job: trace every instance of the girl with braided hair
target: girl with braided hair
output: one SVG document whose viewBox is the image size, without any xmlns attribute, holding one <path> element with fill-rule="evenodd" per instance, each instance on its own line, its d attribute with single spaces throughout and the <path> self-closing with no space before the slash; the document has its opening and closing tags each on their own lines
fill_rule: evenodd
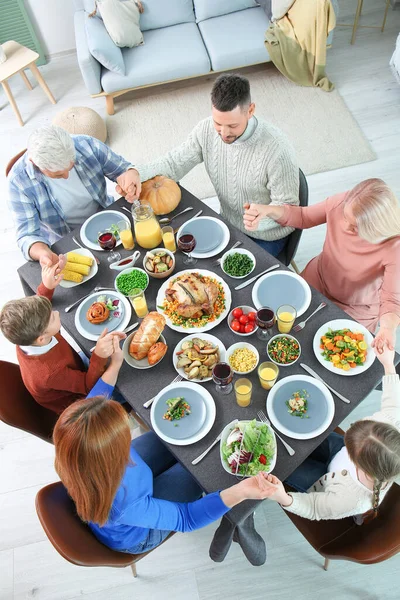
<svg viewBox="0 0 400 600">
<path fill-rule="evenodd" d="M 354 516 L 357 523 L 367 522 L 377 515 L 379 506 L 396 477 L 400 476 L 400 381 L 394 367 L 394 351 L 385 348 L 382 354 L 376 353 L 384 368 L 383 387 L 381 410 L 370 417 L 356 422 L 347 430 L 344 437 L 334 432 L 306 459 L 285 482 L 299 492 L 287 493 L 282 483 L 273 475 L 266 475 L 267 483 L 272 490 L 269 498 L 280 503 L 286 510 L 312 520 L 337 519 Z"/>
</svg>

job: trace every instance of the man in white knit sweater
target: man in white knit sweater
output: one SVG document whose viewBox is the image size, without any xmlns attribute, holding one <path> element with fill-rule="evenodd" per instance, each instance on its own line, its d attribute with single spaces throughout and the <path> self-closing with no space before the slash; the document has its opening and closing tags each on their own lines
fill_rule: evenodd
<svg viewBox="0 0 400 600">
<path fill-rule="evenodd" d="M 299 170 L 292 146 L 280 130 L 254 116 L 255 104 L 251 101 L 249 80 L 239 75 L 229 74 L 218 77 L 214 84 L 211 95 L 212 105 L 212 116 L 200 122 L 193 130 L 185 142 L 154 162 L 136 167 L 142 182 L 158 175 L 164 175 L 178 181 L 199 163 L 204 163 L 221 205 L 221 213 L 224 218 L 244 233 L 243 217 L 244 205 L 252 203 L 299 205 Z M 281 226 L 269 218 L 263 218 L 257 231 L 252 232 L 255 241 L 276 257 L 283 248 L 293 228 Z"/>
</svg>

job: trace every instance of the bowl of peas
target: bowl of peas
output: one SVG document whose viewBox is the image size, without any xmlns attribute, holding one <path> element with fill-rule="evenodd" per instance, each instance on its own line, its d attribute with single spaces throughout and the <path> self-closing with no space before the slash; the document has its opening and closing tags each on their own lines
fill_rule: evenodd
<svg viewBox="0 0 400 600">
<path fill-rule="evenodd" d="M 256 265 L 256 260 L 254 255 L 246 249 L 237 248 L 232 250 L 228 250 L 221 258 L 221 267 L 224 273 L 233 278 L 238 279 L 244 278 L 251 274 L 254 270 Z"/>
<path fill-rule="evenodd" d="M 142 289 L 143 291 L 146 290 L 149 284 L 149 277 L 147 273 L 142 269 L 138 267 L 132 267 L 123 270 L 116 276 L 114 284 L 115 289 L 119 292 L 126 296 L 128 296 L 133 289 L 138 288 Z"/>
</svg>

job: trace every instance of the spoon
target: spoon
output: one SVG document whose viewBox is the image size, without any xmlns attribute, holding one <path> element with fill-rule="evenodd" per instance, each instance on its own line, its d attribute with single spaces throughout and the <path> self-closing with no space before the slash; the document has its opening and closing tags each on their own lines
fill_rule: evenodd
<svg viewBox="0 0 400 600">
<path fill-rule="evenodd" d="M 160 219 L 159 218 L 159 223 L 165 225 L 170 223 L 177 217 L 189 211 L 193 210 L 193 207 L 187 207 L 187 208 L 181 211 L 175 215 L 171 217 L 164 217 Z"/>
</svg>

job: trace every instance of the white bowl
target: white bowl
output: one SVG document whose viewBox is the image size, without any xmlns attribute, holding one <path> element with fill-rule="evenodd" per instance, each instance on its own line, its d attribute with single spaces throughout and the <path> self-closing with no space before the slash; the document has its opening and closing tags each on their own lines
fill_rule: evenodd
<svg viewBox="0 0 400 600">
<path fill-rule="evenodd" d="M 296 363 L 299 359 L 301 355 L 301 347 L 300 343 L 297 338 L 289 334 L 280 334 L 273 336 L 269 341 L 268 339 L 267 348 L 267 354 L 271 362 L 275 364 L 280 367 L 285 367 L 290 366 Z M 292 339 L 299 345 L 299 355 L 297 359 L 291 362 L 286 364 L 277 362 L 270 354 L 269 351 L 269 346 L 273 340 L 274 340 L 285 337 Z"/>
<path fill-rule="evenodd" d="M 246 375 L 250 373 L 256 369 L 259 363 L 259 354 L 257 349 L 253 345 L 246 342 L 239 342 L 234 344 L 227 349 L 226 356 L 226 361 L 229 365 L 234 373 L 238 375 Z M 251 351 L 256 355 L 256 362 L 255 366 L 251 369 L 247 371 L 238 371 L 233 368 L 230 363 L 230 358 L 234 351 L 240 348 L 246 348 Z"/>
<path fill-rule="evenodd" d="M 116 290 L 122 294 L 121 290 L 117 287 L 117 282 L 119 278 L 123 275 L 128 274 L 136 270 L 141 272 L 144 273 L 147 279 L 147 283 L 143 291 L 145 291 L 147 288 L 149 284 L 149 277 L 147 273 L 142 269 L 138 267 L 130 267 L 132 268 L 127 268 L 120 272 L 118 274 L 115 279 L 114 286 Z M 123 294 L 124 295 L 126 296 L 126 294 Z"/>
<path fill-rule="evenodd" d="M 143 268 L 148 275 L 153 278 L 160 279 L 164 279 L 170 276 L 173 272 L 175 268 L 176 263 L 174 254 L 170 251 L 165 248 L 156 248 L 146 252 L 143 261 Z M 166 271 L 159 273 L 152 272 L 147 270 L 145 265 L 147 260 L 147 256 L 150 252 L 154 254 L 158 251 L 164 251 L 171 259 L 172 257 L 173 262 L 172 266 Z"/>
<path fill-rule="evenodd" d="M 129 348 L 131 341 L 133 337 L 137 331 L 133 331 L 125 340 L 122 349 L 124 358 L 127 363 L 132 367 L 138 369 L 148 369 L 154 367 L 160 363 L 166 355 L 166 354 L 156 363 L 152 365 L 149 364 L 147 356 L 140 360 L 136 360 L 134 357 L 129 354 Z M 166 344 L 166 340 L 162 333 L 157 341 Z"/>
<path fill-rule="evenodd" d="M 224 428 L 221 434 L 220 447 L 220 455 L 221 463 L 225 471 L 232 475 L 236 475 L 231 470 L 224 459 L 222 452 L 222 448 L 226 441 L 230 433 L 235 427 L 239 420 L 240 419 L 235 419 Z M 277 453 L 277 447 L 275 434 L 272 428 L 267 425 L 268 428 L 274 439 L 275 443 L 275 452 L 270 465 L 269 471 L 263 471 L 266 473 L 273 471 L 276 463 Z M 256 420 L 257 425 L 261 425 L 266 424 Z M 239 421 L 245 423 L 251 422 L 246 420 L 241 420 Z"/>
<path fill-rule="evenodd" d="M 256 261 L 255 257 L 251 252 L 246 249 L 242 248 L 237 248 L 226 251 L 223 255 L 220 260 L 220 264 L 223 271 L 228 276 L 236 279 L 240 279 L 248 277 L 254 270 L 256 265 Z M 244 275 L 240 276 L 235 276 L 228 273 L 224 268 L 224 262 L 228 256 L 232 255 L 234 254 L 242 254 L 248 256 L 253 262 L 253 267 L 249 272 Z"/>
<path fill-rule="evenodd" d="M 227 319 L 228 325 L 231 331 L 235 334 L 239 336 L 243 336 L 244 337 L 252 335 L 257 331 L 258 327 L 255 321 L 254 322 L 255 327 L 253 331 L 249 333 L 242 333 L 235 331 L 231 328 L 231 324 L 234 319 L 233 314 L 233 309 L 229 314 Z M 242 306 L 236 306 L 235 308 L 240 308 L 243 310 L 244 314 L 248 314 L 250 312 L 257 312 L 257 310 L 250 306 L 240 305 Z"/>
</svg>

